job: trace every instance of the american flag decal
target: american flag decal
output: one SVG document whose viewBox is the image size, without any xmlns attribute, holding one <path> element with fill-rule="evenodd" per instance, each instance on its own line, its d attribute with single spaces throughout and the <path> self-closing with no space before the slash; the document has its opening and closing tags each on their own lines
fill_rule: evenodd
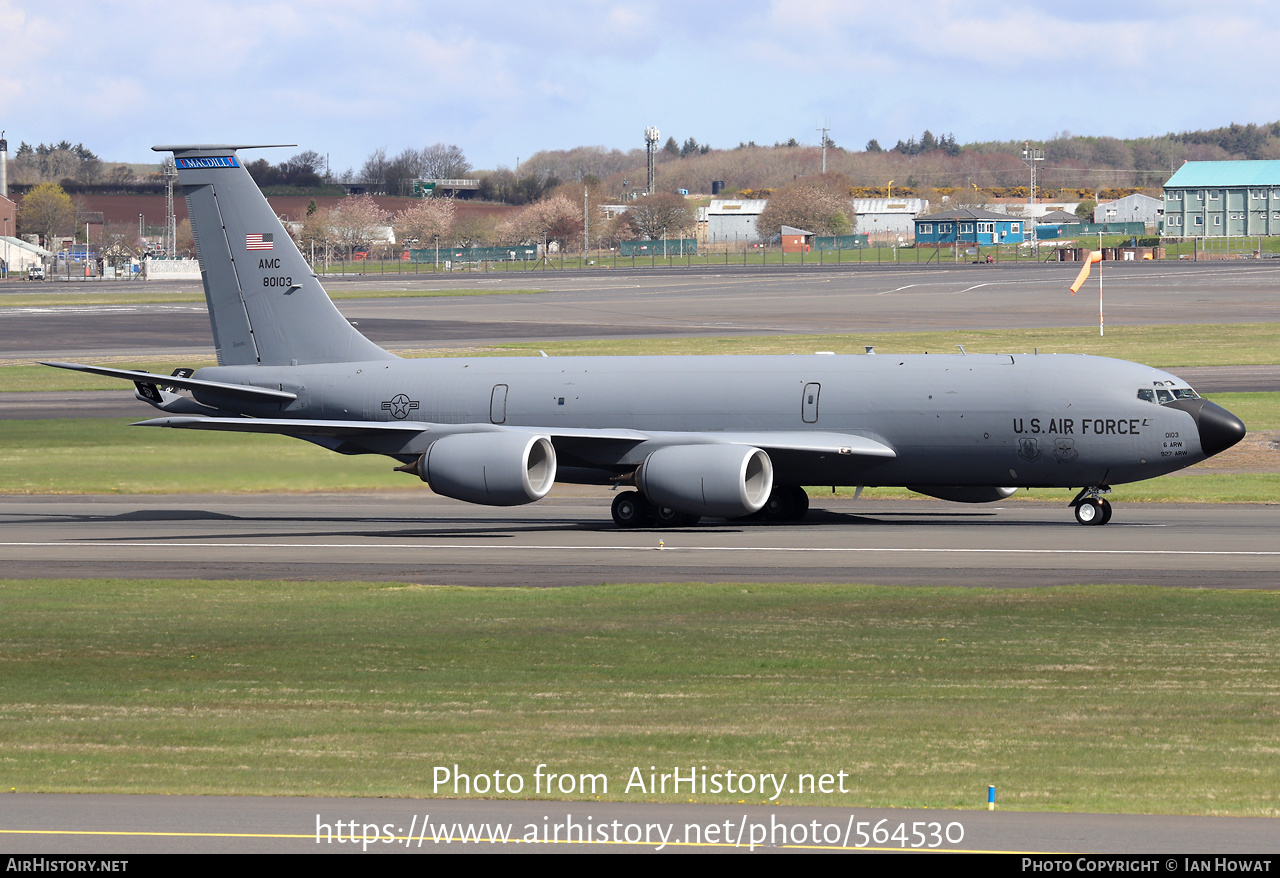
<svg viewBox="0 0 1280 878">
<path fill-rule="evenodd" d="M 246 249 L 250 251 L 259 250 L 273 250 L 273 233 L 246 233 Z"/>
</svg>

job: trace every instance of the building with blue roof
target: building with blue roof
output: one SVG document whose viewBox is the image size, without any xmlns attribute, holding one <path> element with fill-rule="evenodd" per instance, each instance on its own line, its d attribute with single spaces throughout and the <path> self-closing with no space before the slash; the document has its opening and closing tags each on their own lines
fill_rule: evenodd
<svg viewBox="0 0 1280 878">
<path fill-rule="evenodd" d="M 1164 185 L 1164 234 L 1168 236 L 1200 236 L 1213 237 L 1251 235 L 1280 235 L 1280 160 L 1258 160 L 1254 161 L 1212 161 L 1186 162 Z"/>
</svg>

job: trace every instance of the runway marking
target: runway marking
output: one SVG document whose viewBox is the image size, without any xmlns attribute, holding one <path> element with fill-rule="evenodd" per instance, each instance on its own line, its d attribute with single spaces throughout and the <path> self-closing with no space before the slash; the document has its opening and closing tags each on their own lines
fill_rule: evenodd
<svg viewBox="0 0 1280 878">
<path fill-rule="evenodd" d="M 909 285 L 902 286 L 892 290 L 883 291 L 874 295 L 876 296 L 881 296 L 918 286 L 920 284 L 907 284 Z"/>
<path fill-rule="evenodd" d="M 57 542 L 0 542 L 0 547 L 37 547 L 62 548 L 73 547 L 230 548 L 421 549 L 537 551 L 588 551 L 611 550 L 615 551 L 710 552 L 801 552 L 858 554 L 877 553 L 906 554 L 1114 555 L 1121 556 L 1280 556 L 1280 551 L 1242 550 L 1040 549 L 1018 548 L 904 548 L 848 547 L 747 546 L 603 545 L 581 545 L 559 544 L 543 545 L 416 543 L 379 543 L 177 542 L 146 540 L 126 540 L 114 541 L 90 540 Z"/>
</svg>

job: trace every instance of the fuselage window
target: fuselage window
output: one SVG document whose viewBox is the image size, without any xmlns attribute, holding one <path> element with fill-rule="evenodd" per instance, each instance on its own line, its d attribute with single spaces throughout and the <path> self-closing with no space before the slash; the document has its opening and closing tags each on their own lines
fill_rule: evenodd
<svg viewBox="0 0 1280 878">
<path fill-rule="evenodd" d="M 1198 395 L 1192 388 L 1176 388 L 1173 392 L 1175 399 L 1195 399 L 1200 397 Z"/>
<path fill-rule="evenodd" d="M 1170 391 L 1165 389 L 1157 389 L 1157 398 L 1159 403 L 1162 404 L 1173 401 L 1174 397 Z"/>
<path fill-rule="evenodd" d="M 1154 390 L 1147 388 L 1140 388 L 1137 393 L 1138 399 L 1149 402 L 1154 403 L 1156 402 Z"/>
</svg>

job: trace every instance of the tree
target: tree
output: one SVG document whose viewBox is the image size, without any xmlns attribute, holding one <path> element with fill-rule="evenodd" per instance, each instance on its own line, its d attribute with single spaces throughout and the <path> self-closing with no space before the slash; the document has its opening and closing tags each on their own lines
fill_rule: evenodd
<svg viewBox="0 0 1280 878">
<path fill-rule="evenodd" d="M 1080 202 L 1075 209 L 1075 213 L 1082 222 L 1092 223 L 1094 219 L 1094 214 L 1097 207 L 1097 202 L 1091 199 L 1087 199 Z"/>
<path fill-rule="evenodd" d="M 420 155 L 420 167 L 422 176 L 428 179 L 453 179 L 462 178 L 471 171 L 471 166 L 461 148 L 456 145 L 447 145 L 442 142 L 423 148 Z"/>
<path fill-rule="evenodd" d="M 330 237 L 337 244 L 352 250 L 357 246 L 371 244 L 377 234 L 379 227 L 387 224 L 387 213 L 368 195 L 344 197 L 329 213 L 328 222 L 331 228 Z"/>
<path fill-rule="evenodd" d="M 386 182 L 388 161 L 385 148 L 379 147 L 368 156 L 360 172 L 360 179 L 375 191 L 383 192 Z"/>
<path fill-rule="evenodd" d="M 496 220 L 489 214 L 470 213 L 455 219 L 452 229 L 452 241 L 454 245 L 468 247 L 491 246 L 497 243 L 498 239 Z"/>
<path fill-rule="evenodd" d="M 37 234 L 46 245 L 50 244 L 54 237 L 70 234 L 74 231 L 76 215 L 75 207 L 69 195 L 57 183 L 44 183 L 32 188 L 22 200 L 19 218 L 19 228 L 23 234 Z"/>
<path fill-rule="evenodd" d="M 405 244 L 416 241 L 421 248 L 433 244 L 437 237 L 442 241 L 449 241 L 454 221 L 455 206 L 452 199 L 439 198 L 421 200 L 395 215 L 392 224 L 398 243 Z"/>
<path fill-rule="evenodd" d="M 680 147 L 673 136 L 668 138 L 662 149 L 666 152 L 674 156 L 678 156 L 680 153 Z"/>
<path fill-rule="evenodd" d="M 194 256 L 196 251 L 194 236 L 190 219 L 187 218 L 176 224 L 175 235 L 175 249 L 178 254 L 183 255 L 190 255 Z"/>
<path fill-rule="evenodd" d="M 500 239 L 508 243 L 539 243 L 544 239 L 558 242 L 563 246 L 568 246 L 575 240 L 580 241 L 583 228 L 581 207 L 576 201 L 562 194 L 555 194 L 528 206 L 500 226 L 498 232 Z"/>
<path fill-rule="evenodd" d="M 683 237 L 683 232 L 693 220 L 693 214 L 687 200 L 681 196 L 673 193 L 656 193 L 637 200 L 624 214 L 628 223 L 644 238 L 655 239 L 662 238 L 665 230 L 667 237 Z"/>
<path fill-rule="evenodd" d="M 381 191 L 389 195 L 407 195 L 411 193 L 413 180 L 422 176 L 421 165 L 421 156 L 419 152 L 411 148 L 406 148 L 393 159 L 386 163 L 383 174 L 384 178 L 383 186 Z"/>
<path fill-rule="evenodd" d="M 801 180 L 778 190 L 769 200 L 757 221 L 757 229 L 761 237 L 766 240 L 781 233 L 781 226 L 786 225 L 824 236 L 849 234 L 854 228 L 849 218 L 850 210 L 846 195 L 817 180 Z"/>
<path fill-rule="evenodd" d="M 864 150 L 869 153 L 880 153 L 883 151 L 877 139 L 872 138 L 868 142 Z"/>
</svg>

